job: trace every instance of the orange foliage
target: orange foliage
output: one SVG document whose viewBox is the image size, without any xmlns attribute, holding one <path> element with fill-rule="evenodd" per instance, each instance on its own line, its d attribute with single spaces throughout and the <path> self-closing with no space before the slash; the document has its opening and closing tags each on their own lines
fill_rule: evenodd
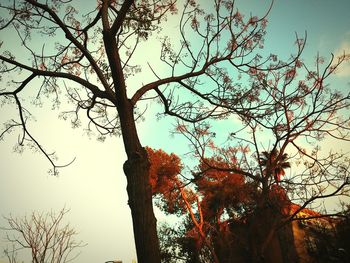
<svg viewBox="0 0 350 263">
<path fill-rule="evenodd" d="M 149 180 L 150 184 L 152 188 L 152 193 L 154 196 L 158 195 L 163 202 L 160 204 L 162 205 L 161 209 L 166 212 L 171 213 L 182 213 L 186 210 L 184 200 L 182 200 L 180 191 L 179 187 L 182 185 L 180 181 L 177 176 L 181 171 L 182 167 L 181 162 L 179 157 L 173 153 L 169 154 L 160 149 L 156 150 L 146 147 L 147 152 L 150 163 Z M 187 194 L 189 198 L 193 199 L 191 191 L 183 189 Z"/>
<path fill-rule="evenodd" d="M 287 195 L 286 191 L 283 187 L 273 184 L 275 185 L 272 185 L 270 190 L 269 192 L 269 196 L 268 196 L 270 203 L 276 208 L 274 209 L 278 209 L 280 213 L 285 214 L 289 214 L 285 212 L 290 209 L 291 202 Z"/>
<path fill-rule="evenodd" d="M 231 184 L 240 185 L 244 184 L 244 178 L 242 175 L 236 174 L 230 171 L 230 169 L 234 168 L 236 164 L 231 164 L 227 162 L 220 157 L 214 157 L 212 158 L 207 158 L 201 161 L 199 168 L 202 173 L 201 178 L 199 182 L 199 187 L 201 185 L 201 181 L 206 184 L 212 185 L 220 183 L 227 183 Z"/>
<path fill-rule="evenodd" d="M 238 204 L 247 201 L 250 197 L 250 185 L 245 182 L 244 176 L 230 171 L 235 165 L 228 163 L 220 157 L 216 157 L 202 160 L 199 166 L 201 173 L 196 180 L 196 183 L 198 190 L 203 196 L 202 203 L 203 212 L 206 218 L 208 219 L 212 217 L 220 218 L 225 208 L 233 207 Z"/>
<path fill-rule="evenodd" d="M 176 177 L 180 172 L 182 168 L 181 161 L 179 157 L 173 153 L 169 154 L 160 149 L 159 150 L 155 150 L 149 147 L 146 147 L 147 152 L 150 163 L 151 164 L 149 174 L 149 179 L 152 189 L 153 194 L 163 193 L 169 190 L 174 187 L 174 184 L 177 179 Z"/>
</svg>

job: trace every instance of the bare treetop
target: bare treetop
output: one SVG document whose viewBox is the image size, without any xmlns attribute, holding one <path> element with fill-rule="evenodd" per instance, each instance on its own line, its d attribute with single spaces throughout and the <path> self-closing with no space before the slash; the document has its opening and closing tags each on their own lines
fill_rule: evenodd
<svg viewBox="0 0 350 263">
<path fill-rule="evenodd" d="M 28 249 L 29 253 L 31 253 L 32 262 L 39 263 L 51 262 L 60 263 L 65 263 L 73 261 L 79 254 L 76 250 L 84 246 L 83 241 L 77 241 L 74 239 L 77 234 L 77 232 L 67 224 L 62 226 L 63 217 L 68 213 L 68 209 L 63 209 L 57 213 L 51 212 L 46 214 L 42 213 L 34 212 L 29 215 L 22 218 L 16 218 L 12 216 L 5 218 L 8 224 L 8 228 L 5 228 L 6 232 L 6 240 L 11 244 L 11 248 L 6 248 L 5 253 L 10 263 L 14 263 L 18 262 L 18 252 Z"/>
<path fill-rule="evenodd" d="M 10 51 L 5 51 L 1 56 L 4 79 L 12 79 L 6 74 L 20 73 L 20 83 L 8 83 L 8 88 L 2 91 L 2 97 L 11 98 L 18 98 L 19 93 L 35 79 L 39 78 L 41 83 L 35 88 L 36 92 L 35 103 L 40 104 L 43 96 L 50 96 L 53 100 L 54 105 L 59 105 L 61 99 L 59 94 L 65 92 L 76 106 L 74 110 L 62 113 L 62 117 L 71 119 L 74 126 L 80 126 L 79 112 L 86 110 L 89 121 L 89 130 L 97 129 L 101 137 L 108 134 L 120 134 L 120 126 L 117 114 L 113 109 L 119 97 L 132 87 L 126 87 L 126 78 L 140 71 L 140 63 L 147 63 L 154 75 L 154 81 L 137 88 L 135 93 L 130 95 L 130 104 L 135 105 L 147 92 L 154 91 L 164 105 L 164 112 L 189 121 L 197 121 L 212 115 L 223 115 L 227 104 L 236 106 L 236 111 L 242 111 L 245 106 L 242 100 L 248 93 L 252 96 L 258 92 L 255 88 L 233 82 L 232 78 L 243 73 L 253 73 L 262 70 L 268 70 L 285 65 L 280 61 L 274 61 L 274 56 L 263 58 L 257 53 L 256 49 L 263 46 L 267 17 L 244 17 L 230 1 L 213 2 L 213 12 L 209 13 L 194 1 L 185 1 L 184 7 L 174 1 L 165 1 L 139 2 L 127 1 L 122 4 L 117 1 L 98 1 L 96 8 L 85 14 L 80 13 L 72 1 L 55 1 L 43 3 L 36 1 L 10 2 L 2 5 L 2 13 L 8 12 L 2 20 L 1 27 L 6 30 L 14 29 L 23 48 L 26 52 L 25 60 Z M 167 15 L 177 13 L 180 18 L 180 40 L 164 37 L 161 41 L 159 60 L 169 67 L 168 76 L 162 78 L 152 66 L 153 61 L 136 61 L 136 65 L 130 64 L 139 47 L 154 32 L 158 32 Z M 102 42 L 115 45 L 116 50 L 107 51 Z M 182 97 L 190 101 L 178 99 L 177 89 L 188 95 Z M 39 46 L 37 37 L 51 39 Z M 120 63 L 111 62 L 112 56 Z M 175 50 L 172 43 L 178 43 Z"/>
</svg>

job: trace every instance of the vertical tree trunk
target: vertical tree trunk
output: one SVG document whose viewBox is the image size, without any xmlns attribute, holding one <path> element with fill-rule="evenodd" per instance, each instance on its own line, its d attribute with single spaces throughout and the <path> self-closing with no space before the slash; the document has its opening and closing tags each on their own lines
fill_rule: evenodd
<svg viewBox="0 0 350 263">
<path fill-rule="evenodd" d="M 159 263 L 160 261 L 159 244 L 156 229 L 156 220 L 153 212 L 151 188 L 149 183 L 148 176 L 150 164 L 148 160 L 146 151 L 141 147 L 140 152 L 134 153 L 134 155 L 128 158 L 124 165 L 124 171 L 127 178 L 127 189 L 129 200 L 128 202 L 131 209 L 134 233 L 138 262 L 143 263 Z"/>
<path fill-rule="evenodd" d="M 249 234 L 251 249 L 252 250 L 251 257 L 251 262 L 255 263 L 268 262 L 272 262 L 278 263 L 283 262 L 282 257 L 280 243 L 278 239 L 277 232 L 277 226 L 281 220 L 281 215 L 278 210 L 271 201 L 269 195 L 271 193 L 269 188 L 267 179 L 262 181 L 262 191 L 261 195 L 258 200 L 256 209 L 255 213 L 251 219 L 249 229 Z"/>
<path fill-rule="evenodd" d="M 127 189 L 129 201 L 128 200 L 132 215 L 134 235 L 138 261 L 140 263 L 160 263 L 160 255 L 156 224 L 156 219 L 153 210 L 151 187 L 149 181 L 149 171 L 150 165 L 146 151 L 141 145 L 138 137 L 133 114 L 133 108 L 129 101 L 125 106 L 124 109 L 119 111 L 119 115 L 121 124 L 124 143 L 128 159 L 124 164 L 124 172 L 127 178 Z"/>
<path fill-rule="evenodd" d="M 123 69 L 115 36 L 110 29 L 108 19 L 107 2 L 104 2 L 102 13 L 103 13 L 103 38 L 106 52 L 111 70 L 114 85 L 115 95 L 112 90 L 107 90 L 118 111 L 122 135 L 125 149 L 128 159 L 124 164 L 124 172 L 127 178 L 127 189 L 129 200 L 129 205 L 131 210 L 133 223 L 134 236 L 138 261 L 140 263 L 160 263 L 160 256 L 159 243 L 157 235 L 156 220 L 153 210 L 151 187 L 149 181 L 149 168 L 150 166 L 147 153 L 141 145 L 137 132 L 134 116 L 134 106 L 128 98 Z"/>
<path fill-rule="evenodd" d="M 270 221 L 273 220 L 269 215 L 268 210 L 269 212 L 268 199 L 268 182 L 266 176 L 262 181 L 262 190 L 261 195 L 257 201 L 257 206 L 256 210 L 250 219 L 249 226 L 249 240 L 251 251 L 250 259 L 252 263 L 260 263 L 265 262 L 265 256 L 262 250 L 262 245 L 266 238 L 267 233 L 269 230 Z"/>
</svg>

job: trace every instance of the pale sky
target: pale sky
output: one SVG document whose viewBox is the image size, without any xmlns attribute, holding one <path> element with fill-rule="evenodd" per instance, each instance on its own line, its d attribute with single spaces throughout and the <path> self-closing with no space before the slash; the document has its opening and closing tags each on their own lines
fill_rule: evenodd
<svg viewBox="0 0 350 263">
<path fill-rule="evenodd" d="M 46 148 L 57 153 L 60 162 L 65 163 L 76 157 L 76 162 L 61 171 L 58 177 L 48 175 L 49 163 L 43 156 L 28 149 L 21 154 L 12 152 L 18 137 L 17 131 L 8 136 L 0 144 L 0 215 L 22 216 L 33 211 L 57 211 L 65 206 L 71 210 L 65 219 L 80 233 L 77 237 L 89 245 L 81 249 L 81 255 L 74 261 L 78 263 L 89 262 L 104 262 L 108 260 L 119 259 L 129 263 L 136 257 L 133 239 L 130 210 L 127 204 L 126 182 L 122 167 L 125 157 L 121 138 L 110 138 L 101 143 L 85 135 L 83 129 L 71 129 L 70 123 L 58 119 L 59 112 L 48 110 L 50 105 L 48 101 L 42 108 L 33 108 L 37 121 L 29 124 L 30 129 Z M 329 58 L 331 52 L 338 54 L 344 49 L 350 53 L 350 0 L 293 0 L 276 0 L 269 18 L 269 33 L 266 38 L 266 52 L 288 55 L 294 51 L 295 32 L 303 35 L 305 30 L 309 33 L 304 58 L 311 61 L 319 53 Z M 173 151 L 181 155 L 188 150 L 186 141 L 169 135 L 174 119 L 168 118 L 157 121 L 154 114 L 158 107 L 151 105 L 145 122 L 138 124 L 142 144 L 155 148 L 161 148 L 169 152 Z M 241 0 L 236 2 L 246 11 L 259 14 L 266 8 L 266 4 L 262 5 L 265 1 L 255 0 Z M 349 90 L 350 65 L 346 64 L 333 80 L 339 89 Z M 13 108 L 5 105 L 0 111 L 0 123 L 15 117 Z M 158 48 L 153 48 L 150 44 L 147 48 L 148 59 L 158 52 Z M 5 41 L 14 37 L 0 33 L 0 39 Z M 145 74 L 140 82 L 146 82 L 151 76 Z M 157 212 L 158 221 L 165 220 L 164 216 Z M 164 29 L 165 33 L 174 30 L 175 26 Z M 0 252 L 6 246 L 0 239 Z M 4 220 L 0 218 L 0 226 L 4 226 Z M 61 111 L 65 109 L 66 105 L 62 105 Z M 4 234 L 0 232 L 0 238 Z"/>
</svg>

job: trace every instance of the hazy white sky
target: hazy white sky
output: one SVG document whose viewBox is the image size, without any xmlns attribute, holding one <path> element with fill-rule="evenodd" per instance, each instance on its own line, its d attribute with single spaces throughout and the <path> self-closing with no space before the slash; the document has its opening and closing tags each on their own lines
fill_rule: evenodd
<svg viewBox="0 0 350 263">
<path fill-rule="evenodd" d="M 132 234 L 131 215 L 127 205 L 126 182 L 122 167 L 125 157 L 121 138 L 110 138 L 101 143 L 85 135 L 83 129 L 71 129 L 70 124 L 58 119 L 58 112 L 48 110 L 50 106 L 48 101 L 43 107 L 34 109 L 37 121 L 29 124 L 33 133 L 47 149 L 57 152 L 61 162 L 68 162 L 76 156 L 76 161 L 70 166 L 62 170 L 57 178 L 48 175 L 49 164 L 43 156 L 28 149 L 21 154 L 13 153 L 13 147 L 18 137 L 18 133 L 14 132 L 6 137 L 0 144 L 0 215 L 22 216 L 34 210 L 38 211 L 59 210 L 64 206 L 72 209 L 65 219 L 79 232 L 78 238 L 89 244 L 81 250 L 81 254 L 75 262 L 104 262 L 108 260 L 121 259 L 125 262 L 129 262 L 136 257 Z M 310 60 L 315 57 L 318 51 L 327 57 L 331 52 L 338 53 L 345 48 L 350 53 L 350 17 L 348 13 L 350 2 L 346 0 L 331 1 L 327 0 L 290 1 L 286 0 L 276 0 L 269 18 L 269 33 L 266 43 L 267 52 L 287 55 L 294 51 L 295 32 L 302 34 L 308 30 L 308 42 L 305 52 L 306 59 Z M 162 148 L 167 151 L 174 151 L 180 154 L 186 152 L 186 142 L 169 136 L 173 119 L 162 119 L 158 123 L 153 115 L 157 107 L 151 106 L 144 122 L 139 124 L 139 131 L 142 143 L 155 148 Z M 350 66 L 346 65 L 334 80 L 334 83 L 345 90 L 349 89 Z M 257 0 L 241 0 L 236 2 L 247 12 L 259 10 L 262 2 Z M 0 109 L 0 123 L 16 116 L 12 107 L 6 106 Z M 158 52 L 158 48 L 149 44 L 147 51 L 149 59 Z M 147 82 L 151 75 L 145 75 L 135 82 Z M 1 34 L 0 40 L 12 39 L 14 37 Z M 175 22 L 165 33 L 174 30 Z M 0 251 L 5 245 L 1 238 L 0 243 Z M 158 212 L 158 220 L 165 219 Z M 0 226 L 4 226 L 4 220 L 0 218 Z M 64 104 L 60 110 L 66 109 Z"/>
</svg>

